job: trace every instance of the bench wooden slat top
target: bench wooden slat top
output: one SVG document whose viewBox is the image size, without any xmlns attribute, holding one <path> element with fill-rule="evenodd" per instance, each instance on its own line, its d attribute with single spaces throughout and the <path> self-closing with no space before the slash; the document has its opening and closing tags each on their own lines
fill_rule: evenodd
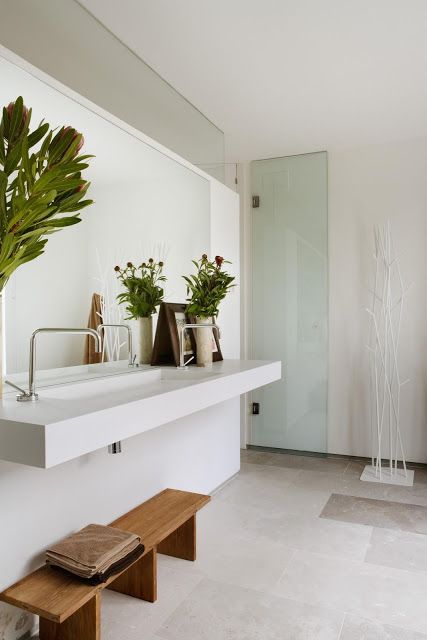
<svg viewBox="0 0 427 640">
<path fill-rule="evenodd" d="M 54 622 L 61 623 L 92 598 L 96 593 L 109 585 L 120 574 L 116 574 L 100 585 L 91 586 L 64 572 L 45 565 L 0 593 L 0 600 L 29 611 Z M 112 526 L 138 534 L 145 547 L 144 555 L 167 537 L 191 517 L 210 500 L 211 496 L 170 489 L 166 489 L 147 501 L 111 523 Z"/>
<path fill-rule="evenodd" d="M 111 526 L 139 535 L 147 550 L 153 547 L 175 530 L 210 500 L 210 496 L 171 489 L 167 489 L 155 496 L 111 523 Z"/>
</svg>

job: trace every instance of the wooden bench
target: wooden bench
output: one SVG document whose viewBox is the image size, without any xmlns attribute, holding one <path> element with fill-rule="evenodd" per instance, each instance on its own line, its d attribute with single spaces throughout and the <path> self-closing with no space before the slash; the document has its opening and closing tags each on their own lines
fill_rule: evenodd
<svg viewBox="0 0 427 640">
<path fill-rule="evenodd" d="M 0 600 L 40 616 L 40 640 L 100 640 L 100 591 L 107 588 L 153 603 L 157 597 L 157 552 L 192 561 L 196 559 L 196 512 L 210 500 L 210 496 L 170 489 L 166 489 L 110 524 L 115 527 L 138 534 L 145 547 L 144 554 L 129 567 L 99 585 L 91 586 L 67 573 L 45 565 L 13 585 L 0 594 Z"/>
</svg>

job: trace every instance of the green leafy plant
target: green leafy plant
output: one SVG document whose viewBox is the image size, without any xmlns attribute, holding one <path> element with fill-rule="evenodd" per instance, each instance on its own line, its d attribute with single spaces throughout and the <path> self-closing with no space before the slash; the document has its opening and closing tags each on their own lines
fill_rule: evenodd
<svg viewBox="0 0 427 640">
<path fill-rule="evenodd" d="M 82 178 L 82 173 L 89 165 L 84 161 L 93 156 L 78 154 L 84 143 L 84 137 L 72 127 L 64 126 L 55 133 L 47 122 L 41 122 L 36 129 L 30 131 L 32 111 L 24 105 L 23 98 L 19 97 L 4 108 L 0 125 L 0 293 L 12 274 L 19 266 L 36 258 L 43 253 L 50 234 L 81 221 L 79 214 L 82 209 L 92 204 L 92 200 L 84 199 L 90 183 Z"/>
<path fill-rule="evenodd" d="M 187 295 L 192 294 L 187 299 L 187 312 L 191 315 L 203 318 L 211 318 L 218 316 L 218 308 L 220 303 L 234 285 L 235 277 L 222 270 L 223 264 L 232 264 L 221 256 L 216 256 L 213 261 L 209 261 L 207 255 L 203 254 L 202 258 L 198 261 L 192 261 L 197 270 L 197 275 L 183 276 L 187 286 Z"/>
<path fill-rule="evenodd" d="M 117 296 L 119 303 L 126 304 L 126 310 L 128 314 L 128 319 L 146 318 L 151 316 L 156 313 L 156 307 L 163 301 L 164 293 L 163 288 L 158 284 L 166 281 L 166 277 L 162 273 L 164 264 L 162 261 L 156 262 L 151 258 L 137 267 L 129 261 L 123 270 L 118 266 L 114 267 L 118 278 L 125 288 L 127 290 Z"/>
</svg>

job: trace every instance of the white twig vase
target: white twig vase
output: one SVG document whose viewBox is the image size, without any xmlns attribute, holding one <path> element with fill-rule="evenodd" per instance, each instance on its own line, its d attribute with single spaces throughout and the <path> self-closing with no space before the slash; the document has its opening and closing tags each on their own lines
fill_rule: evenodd
<svg viewBox="0 0 427 640">
<path fill-rule="evenodd" d="M 197 366 L 202 367 L 212 367 L 213 339 L 213 333 L 211 328 L 204 328 L 202 329 L 196 329 L 197 362 Z M 196 323 L 200 325 L 212 324 L 212 318 L 206 318 L 196 317 Z"/>
<path fill-rule="evenodd" d="M 139 364 L 151 364 L 152 353 L 153 345 L 153 339 L 152 316 L 149 317 L 139 318 Z"/>
</svg>

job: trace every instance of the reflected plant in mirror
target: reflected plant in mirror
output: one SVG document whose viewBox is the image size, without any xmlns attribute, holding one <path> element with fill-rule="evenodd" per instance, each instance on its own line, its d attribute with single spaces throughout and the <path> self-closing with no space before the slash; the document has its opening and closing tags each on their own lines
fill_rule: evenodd
<svg viewBox="0 0 427 640">
<path fill-rule="evenodd" d="M 117 296 L 118 302 L 126 305 L 127 319 L 135 319 L 139 321 L 139 364 L 151 364 L 153 339 L 152 317 L 156 312 L 164 297 L 164 291 L 162 284 L 167 280 L 163 273 L 164 261 L 156 262 L 152 257 L 146 262 L 142 262 L 139 266 L 135 266 L 132 262 L 128 262 L 125 268 L 115 266 L 115 271 L 125 290 Z"/>
<path fill-rule="evenodd" d="M 12 274 L 21 265 L 31 261 L 43 254 L 50 234 L 81 221 L 80 211 L 91 204 L 93 200 L 85 199 L 90 183 L 82 177 L 82 172 L 89 166 L 86 162 L 92 155 L 78 155 L 84 143 L 83 135 L 70 126 L 63 126 L 55 132 L 48 123 L 43 121 L 34 129 L 30 129 L 32 110 L 26 106 L 21 96 L 3 108 L 0 130 L 0 304 L 5 285 Z"/>
<path fill-rule="evenodd" d="M 201 325 L 213 323 L 219 312 L 219 305 L 233 287 L 235 278 L 223 269 L 223 264 L 232 264 L 217 254 L 213 260 L 209 260 L 207 255 L 203 254 L 200 260 L 192 261 L 197 270 L 196 275 L 183 276 L 187 286 L 187 314 L 196 318 L 196 323 Z M 197 345 L 197 362 L 199 366 L 210 366 L 212 362 L 212 353 L 215 346 L 215 341 L 212 330 L 201 330 L 197 329 L 196 341 Z"/>
</svg>

